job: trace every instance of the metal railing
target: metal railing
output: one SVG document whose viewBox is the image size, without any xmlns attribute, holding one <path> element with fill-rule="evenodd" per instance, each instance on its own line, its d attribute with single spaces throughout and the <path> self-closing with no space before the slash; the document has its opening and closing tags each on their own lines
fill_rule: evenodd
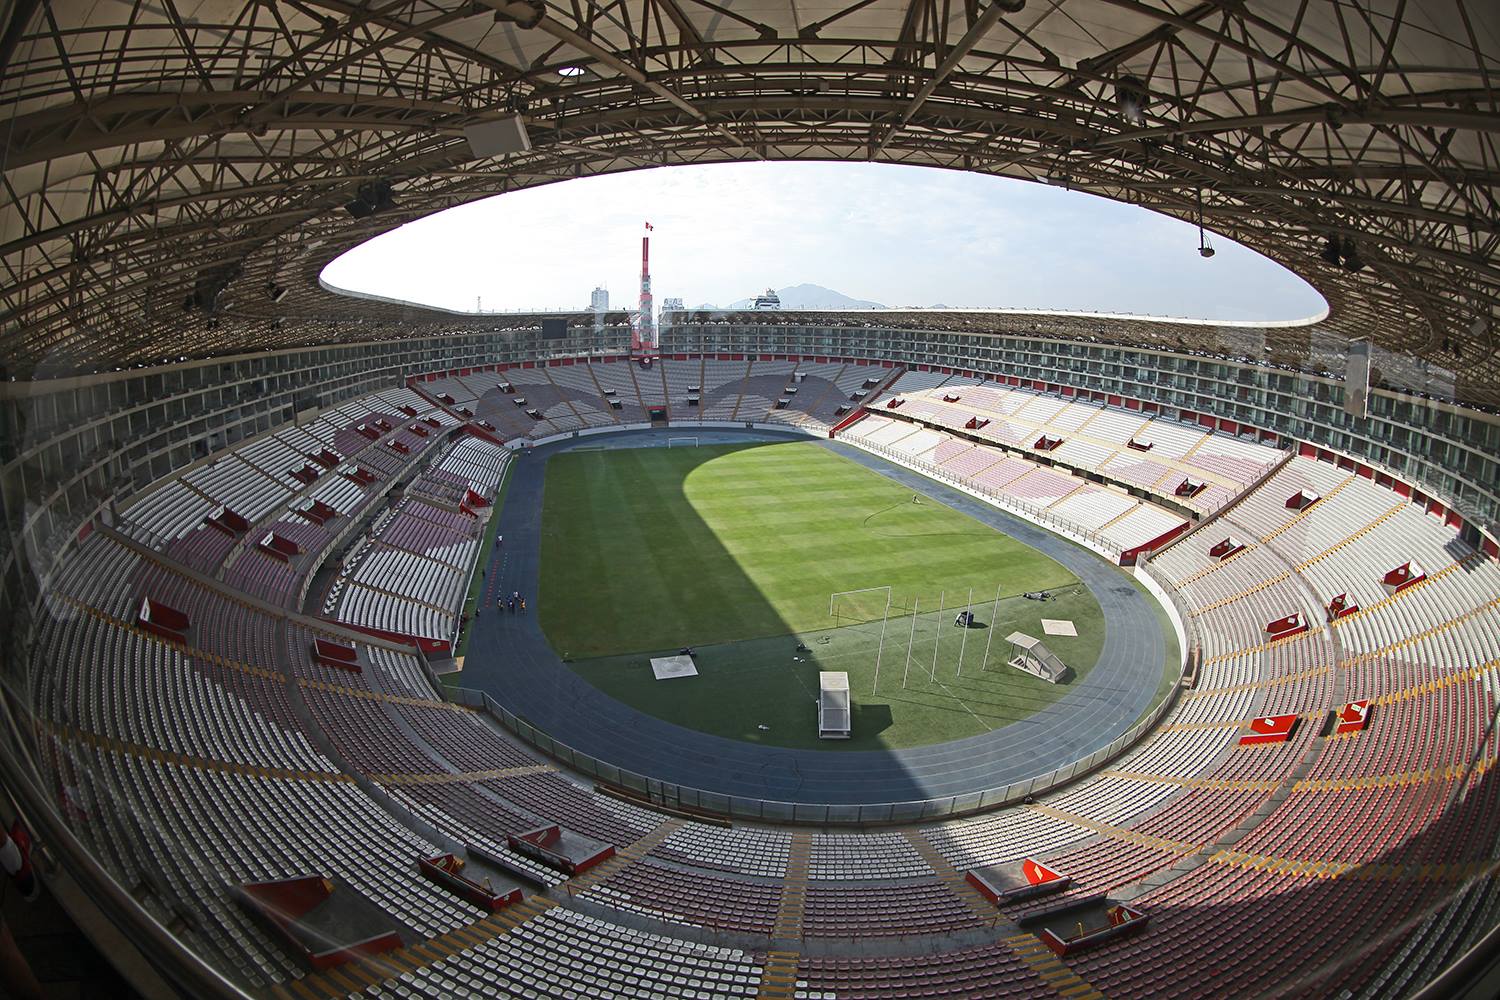
<svg viewBox="0 0 1500 1000">
<path fill-rule="evenodd" d="M 962 816 L 1019 802 L 1085 775 L 1130 749 L 1152 730 L 1175 705 L 1181 681 L 1181 668 L 1176 681 L 1166 696 L 1152 711 L 1107 745 L 1070 764 L 1022 781 L 979 791 L 919 800 L 853 804 L 791 802 L 725 794 L 654 778 L 599 759 L 551 737 L 493 700 L 487 693 L 464 687 L 446 688 L 454 701 L 486 712 L 510 733 L 575 771 L 660 806 L 755 821 L 822 825 L 911 823 Z"/>
</svg>

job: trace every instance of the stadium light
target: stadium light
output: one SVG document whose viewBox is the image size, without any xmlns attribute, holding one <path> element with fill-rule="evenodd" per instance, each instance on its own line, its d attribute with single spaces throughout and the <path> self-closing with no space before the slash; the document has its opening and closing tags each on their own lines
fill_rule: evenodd
<svg viewBox="0 0 1500 1000">
<path fill-rule="evenodd" d="M 383 179 L 378 181 L 361 183 L 358 187 L 356 197 L 343 206 L 346 212 L 355 219 L 363 219 L 396 207 L 391 181 Z"/>
</svg>

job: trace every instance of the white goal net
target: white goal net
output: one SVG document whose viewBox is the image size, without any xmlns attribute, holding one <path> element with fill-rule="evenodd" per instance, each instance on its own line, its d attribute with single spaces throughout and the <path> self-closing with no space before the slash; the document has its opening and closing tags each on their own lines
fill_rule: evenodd
<svg viewBox="0 0 1500 1000">
<path fill-rule="evenodd" d="M 832 593 L 830 599 L 829 616 L 836 624 L 875 621 L 882 619 L 888 612 L 892 595 L 891 585 Z"/>
<path fill-rule="evenodd" d="M 678 437 L 669 438 L 667 442 L 668 448 L 679 447 L 697 447 L 699 442 L 698 437 L 694 436 Z"/>
</svg>

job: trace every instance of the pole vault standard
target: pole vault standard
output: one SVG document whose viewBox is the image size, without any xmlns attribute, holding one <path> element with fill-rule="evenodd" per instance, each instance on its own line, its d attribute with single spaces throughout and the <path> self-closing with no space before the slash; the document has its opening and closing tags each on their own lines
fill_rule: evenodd
<svg viewBox="0 0 1500 1000">
<path fill-rule="evenodd" d="M 973 588 L 970 586 L 964 617 L 965 625 L 961 637 L 961 647 L 958 661 L 957 676 L 961 678 L 964 652 L 966 645 L 967 632 L 972 621 L 972 610 Z"/>
<path fill-rule="evenodd" d="M 919 598 L 914 599 L 910 634 L 909 635 L 908 649 L 905 668 L 903 674 L 903 689 L 907 688 L 907 680 L 911 663 L 911 657 L 917 614 L 917 610 L 919 603 Z"/>
<path fill-rule="evenodd" d="M 887 587 L 887 600 L 885 609 L 882 619 L 882 625 L 874 674 L 874 684 L 872 688 L 872 695 L 878 688 L 878 683 L 884 640 L 891 602 L 891 591 Z"/>
<path fill-rule="evenodd" d="M 987 663 L 990 650 L 990 646 L 996 630 L 998 607 L 998 602 L 1000 598 L 1001 587 L 998 584 L 993 608 L 988 629 L 984 655 L 981 668 L 982 672 L 987 669 Z"/>
</svg>

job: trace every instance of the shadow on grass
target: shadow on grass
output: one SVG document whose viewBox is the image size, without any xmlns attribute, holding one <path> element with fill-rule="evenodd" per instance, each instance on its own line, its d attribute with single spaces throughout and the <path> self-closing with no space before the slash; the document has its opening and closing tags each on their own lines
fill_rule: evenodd
<svg viewBox="0 0 1500 1000">
<path fill-rule="evenodd" d="M 836 750 L 900 749 L 972 737 L 1020 720 L 1055 701 L 1090 673 L 1104 644 L 1101 614 L 1092 595 L 1053 560 L 930 498 L 911 504 L 912 492 L 815 445 L 779 443 L 599 451 L 552 456 L 546 469 L 547 500 L 543 521 L 541 622 L 571 670 L 611 697 L 648 714 L 700 731 L 765 746 Z M 809 587 L 804 577 L 878 586 L 906 572 L 918 607 L 914 616 L 904 595 L 890 605 L 890 616 L 800 632 L 780 614 L 746 565 L 814 595 L 825 606 L 837 583 Z M 1043 615 L 1078 621 L 1079 637 L 1047 637 L 1048 645 L 1074 669 L 1069 684 L 1053 685 L 1006 665 L 1004 636 L 1015 630 L 1041 637 Z M 1000 547 L 976 553 L 965 545 L 876 548 L 863 528 L 875 516 L 902 507 L 940 529 L 911 536 L 971 541 L 979 534 Z M 848 672 L 854 709 L 850 740 L 817 739 L 818 674 L 824 670 Z M 695 647 L 699 677 L 656 681 L 648 663 L 652 655 L 674 655 L 683 644 Z M 670 635 L 676 645 L 605 656 L 574 656 L 566 646 L 632 647 L 633 641 Z M 810 511 L 810 493 L 845 517 L 839 537 Z M 853 501 L 883 505 L 853 525 L 846 521 Z M 1038 603 L 1019 597 L 1045 581 L 1056 599 Z M 958 573 L 964 585 L 940 595 L 942 580 L 922 574 Z M 955 627 L 953 617 L 965 609 L 976 615 L 970 628 Z M 891 568 L 892 552 L 920 568 Z M 717 643 L 714 636 L 748 632 L 752 637 Z M 796 504 L 772 502 L 766 491 L 797 498 Z M 955 532 L 942 526 L 959 522 L 969 529 Z M 990 573 L 986 587 L 971 586 Z"/>
</svg>

